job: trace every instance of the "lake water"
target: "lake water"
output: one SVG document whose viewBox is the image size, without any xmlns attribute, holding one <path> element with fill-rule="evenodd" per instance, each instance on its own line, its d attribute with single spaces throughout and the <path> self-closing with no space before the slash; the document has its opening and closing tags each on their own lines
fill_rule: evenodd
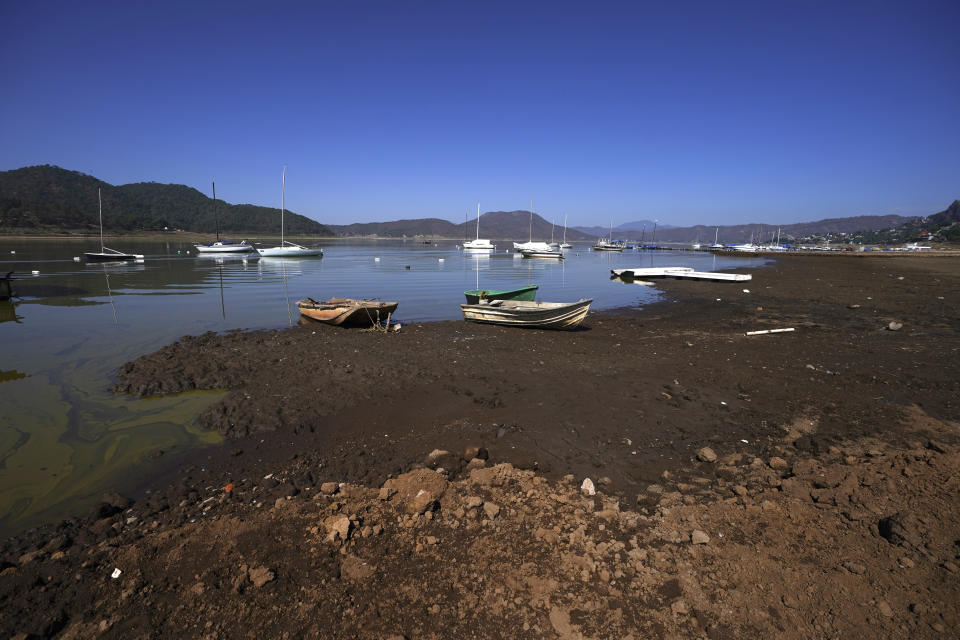
<svg viewBox="0 0 960 640">
<path fill-rule="evenodd" d="M 681 251 L 591 252 L 586 244 L 567 251 L 564 261 L 528 259 L 503 251 L 489 255 L 463 255 L 453 241 L 427 245 L 414 241 L 324 242 L 324 258 L 222 259 L 197 256 L 190 242 L 112 240 L 118 249 L 147 256 L 142 263 L 86 264 L 82 252 L 98 250 L 97 240 L 45 240 L 0 238 L 0 273 L 16 270 L 15 291 L 24 297 L 0 305 L 0 535 L 91 507 L 106 488 L 129 487 L 172 464 L 187 450 L 219 444 L 220 436 L 196 428 L 196 417 L 221 393 L 190 393 L 173 397 L 142 399 L 113 395 L 107 390 L 119 365 L 188 335 L 233 329 L 283 328 L 299 321 L 295 301 L 309 296 L 319 300 L 334 296 L 400 301 L 394 319 L 400 323 L 459 319 L 464 290 L 478 287 L 507 289 L 530 283 L 539 284 L 538 300 L 561 301 L 594 298 L 593 310 L 648 303 L 659 295 L 654 289 L 609 279 L 610 269 L 643 266 L 686 266 L 705 271 L 763 264 L 763 258 L 736 258 Z"/>
</svg>

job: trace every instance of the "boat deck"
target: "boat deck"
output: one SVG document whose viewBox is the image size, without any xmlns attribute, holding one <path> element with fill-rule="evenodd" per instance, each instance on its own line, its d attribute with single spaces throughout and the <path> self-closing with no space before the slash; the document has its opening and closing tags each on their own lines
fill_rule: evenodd
<svg viewBox="0 0 960 640">
<path fill-rule="evenodd" d="M 698 272 L 688 267 L 649 267 L 643 268 L 614 269 L 610 272 L 617 277 L 624 278 L 656 278 L 665 277 L 681 279 L 738 282 L 748 281 L 752 279 L 752 275 L 715 272 Z"/>
</svg>

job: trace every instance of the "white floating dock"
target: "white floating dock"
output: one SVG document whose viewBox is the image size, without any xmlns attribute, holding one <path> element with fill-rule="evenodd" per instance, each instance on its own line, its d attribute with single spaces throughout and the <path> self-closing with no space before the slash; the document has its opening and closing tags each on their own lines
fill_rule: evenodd
<svg viewBox="0 0 960 640">
<path fill-rule="evenodd" d="M 612 269 L 610 273 L 621 278 L 649 278 L 668 277 L 672 278 L 716 281 L 739 282 L 752 280 L 752 274 L 738 274 L 714 272 L 698 272 L 688 267 L 652 267 L 645 268 Z"/>
</svg>

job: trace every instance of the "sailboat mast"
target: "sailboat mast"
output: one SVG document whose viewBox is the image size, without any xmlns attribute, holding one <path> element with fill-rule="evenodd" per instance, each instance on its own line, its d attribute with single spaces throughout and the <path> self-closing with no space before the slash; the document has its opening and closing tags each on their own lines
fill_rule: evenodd
<svg viewBox="0 0 960 640">
<path fill-rule="evenodd" d="M 563 243 L 566 244 L 566 239 L 567 219 L 567 214 L 565 214 L 564 226 Z"/>
<path fill-rule="evenodd" d="M 532 229 L 533 207 L 533 199 L 531 198 L 530 214 L 529 231 L 529 242 L 532 242 Z"/>
<path fill-rule="evenodd" d="M 102 219 L 102 207 L 101 190 L 102 189 L 98 188 L 98 195 L 99 217 L 100 230 L 101 246 L 101 253 L 105 253 L 104 246 L 103 234 Z"/>
<path fill-rule="evenodd" d="M 219 234 L 219 225 L 217 205 L 216 199 L 215 188 L 215 182 L 212 182 L 213 202 L 215 216 L 216 238 L 218 243 L 220 239 Z"/>
<path fill-rule="evenodd" d="M 479 230 L 480 210 L 480 204 L 478 201 L 477 208 L 477 240 L 479 240 Z"/>
<path fill-rule="evenodd" d="M 282 182 L 281 205 L 281 247 L 285 246 L 284 245 L 284 219 L 285 197 L 285 171 L 286 167 L 284 165 L 282 175 Z"/>
</svg>

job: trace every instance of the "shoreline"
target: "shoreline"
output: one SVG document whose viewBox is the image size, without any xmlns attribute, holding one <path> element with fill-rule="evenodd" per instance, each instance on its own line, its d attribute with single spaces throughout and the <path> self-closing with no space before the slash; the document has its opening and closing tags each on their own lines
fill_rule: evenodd
<svg viewBox="0 0 960 640">
<path fill-rule="evenodd" d="M 953 257 L 960 255 L 960 247 L 944 246 L 928 250 L 907 252 L 899 250 L 903 245 L 870 245 L 871 251 L 843 250 L 844 245 L 837 245 L 837 250 L 829 251 L 800 250 L 787 252 L 771 251 L 745 252 L 727 251 L 694 250 L 690 248 L 692 243 L 669 242 L 660 244 L 660 250 L 683 250 L 729 256 L 754 257 L 758 256 L 767 257 L 837 257 L 841 256 L 854 257 L 924 256 Z M 423 243 L 448 242 L 461 243 L 463 238 L 432 236 L 413 236 L 405 238 L 382 236 L 343 236 L 287 235 L 297 240 L 306 241 L 340 242 L 344 241 L 397 242 L 416 242 Z M 148 241 L 156 241 L 176 239 L 185 242 L 204 242 L 210 240 L 210 234 L 197 232 L 132 232 L 128 233 L 105 233 L 104 239 L 130 239 Z M 99 232 L 77 232 L 41 235 L 0 233 L 0 239 L 27 240 L 71 240 L 84 241 L 100 238 Z M 239 238 L 254 238 L 262 240 L 280 240 L 280 234 L 263 234 L 239 232 L 230 232 L 223 235 Z M 497 242 L 512 242 L 511 238 L 490 238 Z M 584 245 L 595 242 L 595 240 L 570 241 Z"/>
<path fill-rule="evenodd" d="M 206 589 L 222 589 L 223 605 L 210 605 L 214 628 L 229 637 L 231 607 L 254 594 L 281 603 L 305 583 L 281 556 L 256 559 L 274 578 L 257 587 L 252 561 L 274 527 L 292 540 L 306 534 L 322 565 L 337 568 L 321 591 L 351 594 L 356 617 L 330 622 L 347 635 L 367 625 L 413 637 L 437 637 L 443 628 L 464 630 L 471 619 L 453 600 L 433 593 L 428 603 L 412 593 L 403 573 L 440 582 L 487 553 L 486 530 L 532 546 L 536 554 L 499 557 L 501 584 L 560 579 L 569 566 L 555 551 L 584 553 L 578 542 L 561 540 L 582 524 L 599 543 L 621 544 L 647 557 L 631 569 L 638 589 L 610 596 L 613 574 L 629 565 L 593 556 L 571 576 L 592 602 L 644 600 L 673 582 L 644 619 L 629 617 L 605 629 L 608 636 L 649 629 L 648 622 L 684 635 L 708 627 L 711 606 L 682 575 L 691 561 L 698 584 L 717 588 L 703 562 L 723 559 L 726 546 L 699 556 L 687 552 L 753 540 L 774 557 L 791 557 L 791 541 L 769 539 L 749 526 L 723 525 L 727 541 L 690 547 L 689 514 L 704 528 L 728 508 L 734 524 L 754 507 L 770 527 L 802 534 L 801 526 L 828 526 L 841 547 L 830 549 L 817 539 L 805 543 L 827 570 L 838 554 L 855 558 L 856 571 L 840 567 L 843 584 L 856 591 L 856 575 L 881 576 L 890 554 L 873 555 L 855 547 L 858 536 L 878 537 L 876 523 L 892 506 L 866 507 L 852 533 L 838 520 L 810 497 L 818 488 L 811 461 L 828 470 L 910 479 L 890 493 L 896 504 L 949 504 L 949 486 L 937 487 L 930 474 L 957 470 L 960 375 L 957 364 L 960 263 L 900 255 L 903 261 L 811 261 L 786 255 L 757 270 L 751 283 L 656 282 L 667 298 L 651 305 L 592 314 L 581 332 L 534 332 L 449 321 L 406 325 L 399 334 L 347 331 L 323 325 L 188 338 L 125 365 L 117 380 L 123 391 L 146 392 L 225 387 L 233 390 L 201 416 L 201 423 L 242 437 L 194 456 L 166 477 L 149 481 L 133 506 L 118 495 L 92 515 L 5 540 L 2 603 L 38 612 L 33 596 L 10 591 L 37 571 L 71 572 L 86 560 L 98 569 L 83 597 L 109 598 L 115 584 L 133 585 L 130 602 L 150 602 L 159 577 L 142 567 L 131 584 L 99 573 L 122 556 L 135 566 L 150 567 L 145 548 L 180 535 L 186 548 L 212 538 L 243 553 L 229 563 L 250 565 L 237 592 L 211 578 L 226 557 L 203 562 L 170 583 L 186 591 L 195 572 Z M 959 593 L 955 559 L 937 545 L 960 536 L 955 513 L 937 511 L 939 520 L 909 524 L 931 545 L 934 562 L 912 548 L 901 550 L 922 570 L 924 614 L 911 614 L 894 584 L 884 601 L 896 614 L 870 617 L 880 636 L 904 624 L 921 635 L 958 624 L 940 602 Z M 851 602 L 828 624 L 816 617 L 826 596 L 817 591 L 770 603 L 757 593 L 745 620 L 733 623 L 732 637 L 804 628 L 807 636 L 850 635 L 841 620 L 869 614 Z M 364 498 L 392 478 L 431 483 L 437 467 L 459 498 L 409 517 L 409 495 L 395 503 Z M 514 613 L 517 624 L 552 632 L 575 625 L 603 634 L 604 624 L 560 601 Z M 521 512 L 545 531 L 553 530 L 532 507 L 555 493 L 574 508 L 558 517 L 560 548 L 547 533 L 526 540 Z M 397 606 L 425 602 L 407 625 L 380 610 L 381 627 L 370 617 L 379 598 Z M 100 623 L 77 616 L 82 600 L 59 586 L 52 591 L 71 625 Z M 325 541 L 330 518 L 356 515 L 356 538 Z M 478 492 L 507 511 L 470 520 L 467 493 Z M 377 579 L 388 595 L 378 595 L 350 557 L 383 567 Z M 583 478 L 592 478 L 601 495 L 588 508 L 576 490 Z M 104 617 L 117 635 L 132 616 L 112 606 Z M 203 353 L 235 353 L 229 367 L 205 367 Z M 476 469 L 498 468 L 502 484 L 476 484 Z M 796 333 L 747 337 L 746 330 L 793 326 Z M 738 567 L 722 563 L 709 570 L 735 583 Z M 416 558 L 440 553 L 430 579 Z M 488 617 L 497 598 L 490 587 L 478 604 Z M 11 636 L 27 619 L 21 616 L 0 623 Z M 774 585 L 779 564 L 756 567 Z M 860 481 L 861 502 L 881 500 Z M 381 526 L 382 534 L 364 533 L 364 517 Z M 704 446 L 714 449 L 720 462 L 699 459 Z M 659 576 L 637 577 L 660 562 Z M 616 516 L 596 516 L 616 502 Z M 323 482 L 348 483 L 324 493 Z M 457 544 L 478 554 L 460 558 Z M 755 615 L 773 605 L 779 616 Z M 438 548 L 423 541 L 427 534 L 441 541 Z M 802 627 L 783 623 L 806 616 Z M 236 526 L 252 537 L 237 539 Z"/>
</svg>

